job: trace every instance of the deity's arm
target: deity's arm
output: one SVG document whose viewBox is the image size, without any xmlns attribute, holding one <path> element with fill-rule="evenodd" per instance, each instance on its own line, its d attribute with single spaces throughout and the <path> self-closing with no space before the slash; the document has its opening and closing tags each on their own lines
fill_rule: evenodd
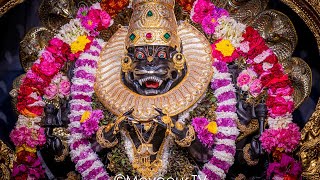
<svg viewBox="0 0 320 180">
<path fill-rule="evenodd" d="M 120 132 L 120 129 L 123 129 L 126 125 L 129 119 L 132 120 L 131 114 L 133 111 L 133 109 L 131 109 L 125 113 L 121 116 L 120 116 L 113 122 L 112 122 L 105 126 L 100 127 L 98 131 L 97 130 L 96 138 L 97 142 L 104 148 L 111 148 L 118 144 L 117 134 Z"/>
</svg>

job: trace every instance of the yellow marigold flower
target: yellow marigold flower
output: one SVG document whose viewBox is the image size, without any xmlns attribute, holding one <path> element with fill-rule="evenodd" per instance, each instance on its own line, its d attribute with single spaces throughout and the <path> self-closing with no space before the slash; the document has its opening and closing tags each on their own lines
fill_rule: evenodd
<svg viewBox="0 0 320 180">
<path fill-rule="evenodd" d="M 81 123 L 83 123 L 90 118 L 91 112 L 89 111 L 85 111 L 82 116 L 80 122 Z"/>
<path fill-rule="evenodd" d="M 16 148 L 16 153 L 18 153 L 24 150 L 31 153 L 36 153 L 36 148 L 32 148 L 24 144 L 25 145 L 20 146 Z"/>
<path fill-rule="evenodd" d="M 220 51 L 224 57 L 229 56 L 231 56 L 233 53 L 235 49 L 229 40 L 226 40 L 224 39 L 222 40 L 218 43 L 216 45 L 216 50 Z"/>
<path fill-rule="evenodd" d="M 80 51 L 84 51 L 85 48 L 87 44 L 91 42 L 87 37 L 88 36 L 80 36 L 75 40 L 77 41 L 72 42 L 70 46 L 71 46 L 71 51 L 72 53 L 76 53 Z"/>
<path fill-rule="evenodd" d="M 218 130 L 217 123 L 213 121 L 209 123 L 206 127 L 210 133 L 215 134 L 219 133 L 218 132 Z"/>
</svg>

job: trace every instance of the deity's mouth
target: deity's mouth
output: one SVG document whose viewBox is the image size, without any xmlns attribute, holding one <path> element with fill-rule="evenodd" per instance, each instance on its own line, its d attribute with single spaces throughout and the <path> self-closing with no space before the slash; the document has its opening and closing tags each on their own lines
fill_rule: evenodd
<svg viewBox="0 0 320 180">
<path fill-rule="evenodd" d="M 146 77 L 139 80 L 140 87 L 141 85 L 143 88 L 156 89 L 160 87 L 162 85 L 163 81 L 163 80 L 158 77 L 154 76 L 150 76 L 152 77 Z"/>
<path fill-rule="evenodd" d="M 134 80 L 134 83 L 135 89 L 139 94 L 146 95 L 156 95 L 166 93 L 171 87 L 173 82 L 174 81 L 169 78 L 168 78 L 165 80 L 164 80 L 159 77 L 155 76 L 146 76 L 148 77 L 141 78 L 138 80 Z"/>
</svg>

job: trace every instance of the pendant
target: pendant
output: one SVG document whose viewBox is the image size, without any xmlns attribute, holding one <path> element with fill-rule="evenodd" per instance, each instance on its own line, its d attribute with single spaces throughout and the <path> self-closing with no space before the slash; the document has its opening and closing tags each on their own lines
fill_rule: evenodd
<svg viewBox="0 0 320 180">
<path fill-rule="evenodd" d="M 152 155 L 156 155 L 158 153 L 153 151 L 153 144 L 141 144 L 137 150 L 137 152 L 135 158 L 133 162 L 133 168 L 136 169 L 139 174 L 141 174 L 142 177 L 147 178 L 152 178 L 158 171 L 162 165 L 162 161 L 157 158 L 152 163 L 151 161 L 151 157 Z"/>
</svg>

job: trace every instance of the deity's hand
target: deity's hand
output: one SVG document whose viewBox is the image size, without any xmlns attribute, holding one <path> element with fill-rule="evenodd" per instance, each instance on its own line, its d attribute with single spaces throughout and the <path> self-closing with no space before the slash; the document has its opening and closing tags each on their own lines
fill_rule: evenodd
<svg viewBox="0 0 320 180">
<path fill-rule="evenodd" d="M 264 152 L 262 148 L 261 142 L 259 139 L 264 130 L 265 119 L 267 118 L 267 108 L 265 103 L 259 103 L 255 108 L 255 115 L 258 120 L 259 124 L 259 134 L 253 137 L 253 138 L 251 142 L 251 157 L 255 159 L 264 154 Z"/>
<path fill-rule="evenodd" d="M 116 136 L 121 129 L 125 128 L 129 121 L 133 121 L 135 119 L 132 117 L 132 113 L 134 110 L 133 108 L 131 109 L 120 116 L 113 122 L 105 126 L 103 126 L 97 131 L 96 136 L 97 143 L 103 148 L 111 148 L 115 146 L 118 142 L 118 140 Z"/>
<path fill-rule="evenodd" d="M 188 130 L 189 129 L 182 124 L 183 123 L 178 122 L 176 117 L 172 117 L 168 116 L 166 112 L 163 112 L 163 110 L 159 108 L 153 108 L 160 114 L 156 116 L 152 119 L 159 124 L 162 127 L 168 130 L 168 132 L 172 132 L 179 140 L 185 138 L 186 134 Z"/>
<path fill-rule="evenodd" d="M 132 114 L 134 110 L 132 107 L 130 110 L 124 113 L 119 117 L 117 118 L 114 124 L 114 131 L 118 132 L 121 129 L 125 127 L 125 124 L 127 124 L 133 121 L 134 121 L 134 119 L 132 115 Z"/>
<path fill-rule="evenodd" d="M 260 156 L 264 154 L 264 151 L 263 151 L 261 143 L 259 139 L 260 137 L 260 135 L 257 135 L 253 137 L 251 142 L 251 146 L 250 153 L 252 159 L 256 159 L 260 157 Z"/>
<path fill-rule="evenodd" d="M 63 149 L 63 145 L 61 139 L 54 135 L 52 135 L 51 129 L 47 128 L 46 129 L 46 143 L 45 147 L 54 154 L 56 154 L 54 155 L 60 154 Z"/>
<path fill-rule="evenodd" d="M 134 110 L 133 108 L 131 109 L 123 114 L 124 115 L 119 116 L 115 121 L 116 122 L 111 123 L 104 127 L 103 133 L 103 137 L 108 141 L 111 142 L 115 141 L 116 137 L 116 135 L 119 131 L 125 127 L 125 123 L 126 125 L 129 121 L 133 121 L 132 113 Z"/>
<path fill-rule="evenodd" d="M 253 107 L 247 103 L 243 100 L 239 100 L 241 101 L 238 101 L 237 106 L 237 114 L 241 123 L 245 125 L 248 125 L 252 119 L 253 117 Z"/>
</svg>

